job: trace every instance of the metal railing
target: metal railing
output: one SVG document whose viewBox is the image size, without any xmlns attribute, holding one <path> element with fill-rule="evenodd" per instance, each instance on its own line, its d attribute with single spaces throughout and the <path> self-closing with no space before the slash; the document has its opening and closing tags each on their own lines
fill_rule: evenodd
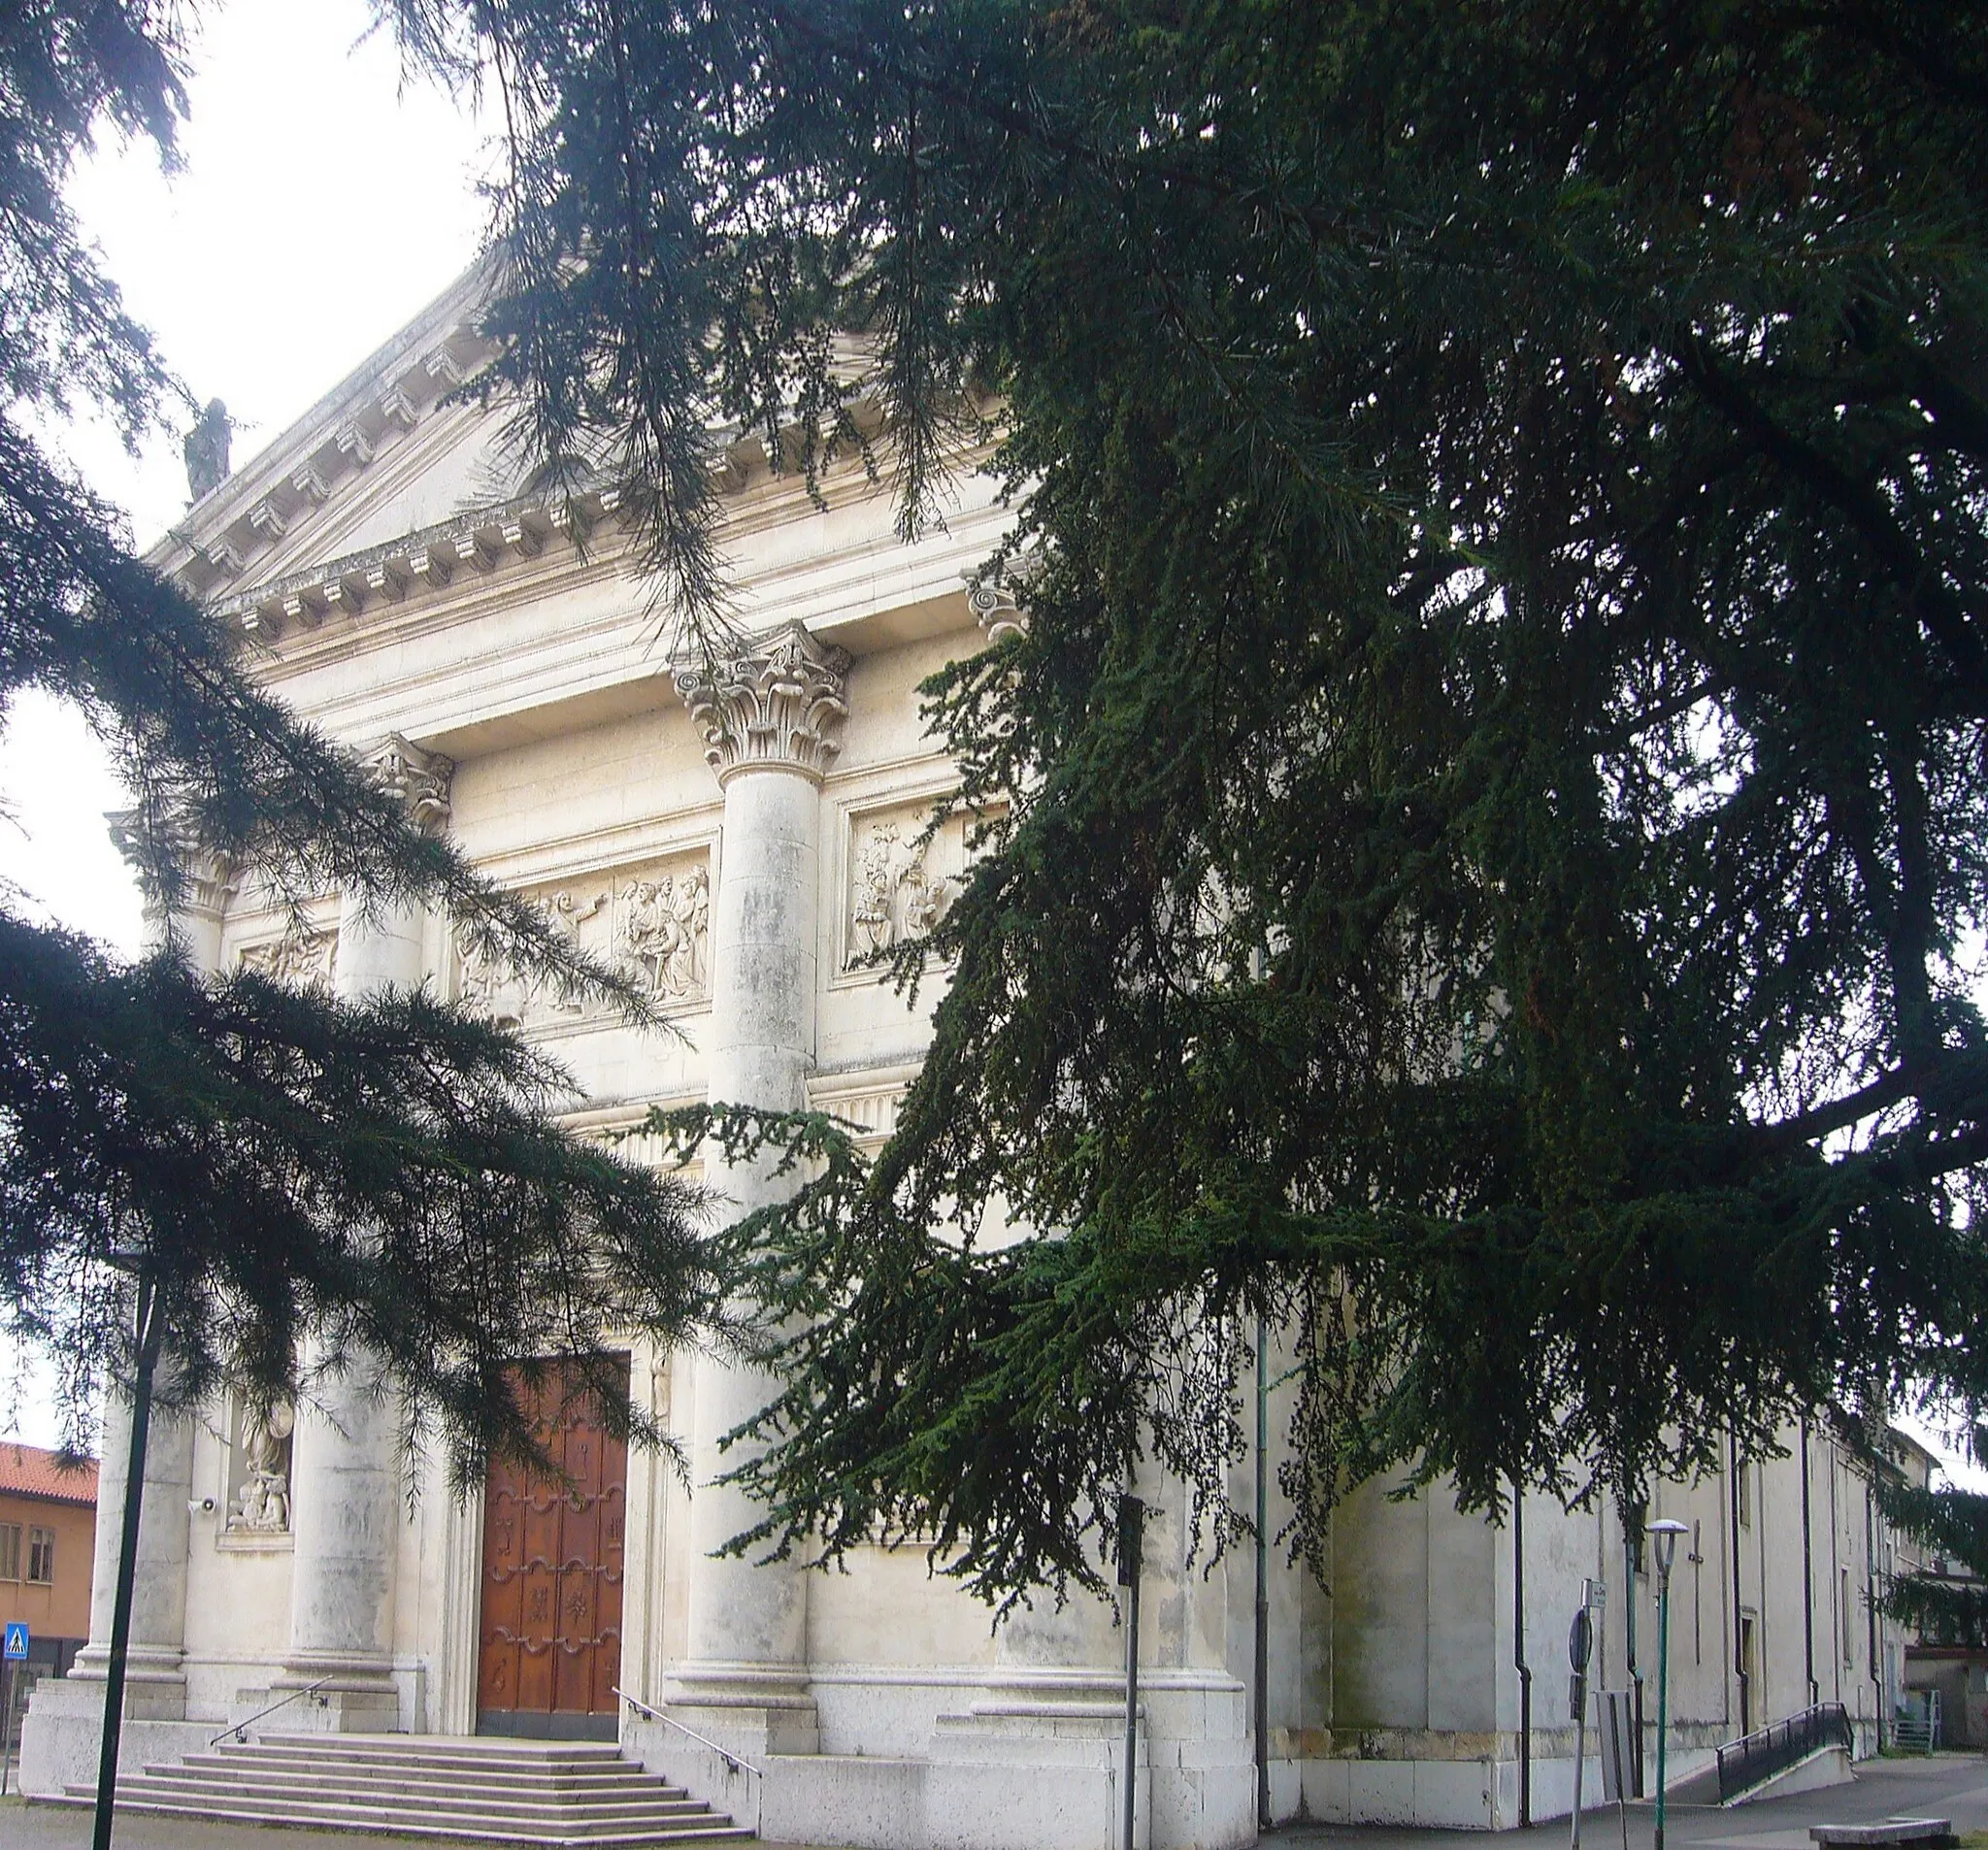
<svg viewBox="0 0 1988 1850">
<path fill-rule="evenodd" d="M 246 1743 L 246 1731 L 257 1722 L 304 1697 L 317 1693 L 335 1679 L 326 1676 L 311 1684 L 290 1692 L 278 1701 L 238 1723 L 232 1724 L 211 1738 L 207 1746 L 212 1747 L 232 1736 L 238 1743 Z"/>
<path fill-rule="evenodd" d="M 645 1716 L 676 1730 L 721 1759 L 729 1771 L 742 1770 L 763 1778 L 762 1770 L 754 1765 L 691 1729 L 678 1720 L 616 1687 L 611 1692 Z"/>
<path fill-rule="evenodd" d="M 1892 1744 L 1898 1751 L 1922 1753 L 1930 1756 L 1939 1748 L 1941 1732 L 1940 1693 L 1937 1690 L 1905 1692 L 1895 1710 L 1891 1729 Z"/>
<path fill-rule="evenodd" d="M 1722 1803 L 1769 1779 L 1822 1748 L 1835 1747 L 1853 1753 L 1855 1735 L 1844 1704 L 1834 1702 L 1815 1705 L 1716 1749 L 1719 1799 Z"/>
</svg>

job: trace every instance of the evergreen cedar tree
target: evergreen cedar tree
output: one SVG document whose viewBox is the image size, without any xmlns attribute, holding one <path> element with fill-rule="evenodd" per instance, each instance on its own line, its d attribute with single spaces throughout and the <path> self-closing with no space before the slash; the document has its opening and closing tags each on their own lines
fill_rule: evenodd
<svg viewBox="0 0 1988 1850">
<path fill-rule="evenodd" d="M 447 1433 L 465 1478 L 491 1447 L 538 1457 L 507 1372 L 515 1358 L 572 1349 L 594 1386 L 614 1380 L 610 1331 L 681 1341 L 708 1331 L 712 1285 L 691 1188 L 563 1133 L 553 1115 L 573 1101 L 566 1075 L 513 1038 L 416 992 L 341 1003 L 243 974 L 204 978 L 173 943 L 132 967 L 26 916 L 17 895 L 0 896 L 0 1317 L 58 1360 L 68 1441 L 85 1443 L 94 1384 L 134 1368 L 131 1306 L 152 1305 L 161 1398 L 203 1396 L 225 1384 L 262 1402 L 294 1393 L 302 1337 L 314 1332 L 313 1369 L 339 1370 L 362 1350 L 388 1358 L 407 1391 L 403 1415 Z M 139 798 L 133 834 L 153 906 L 184 897 L 191 844 L 227 857 L 249 892 L 262 881 L 298 920 L 311 896 L 346 889 L 381 908 L 425 902 L 447 909 L 454 929 L 545 980 L 613 995 L 638 1018 L 642 1004 L 613 974 L 577 959 L 524 904 L 485 885 L 446 842 L 423 837 L 349 758 L 256 689 L 219 626 L 134 557 L 116 515 L 50 456 L 38 432 L 71 410 L 107 413 L 131 445 L 196 413 L 80 233 L 61 191 L 75 160 L 101 135 L 150 143 L 170 166 L 182 111 L 181 8 L 164 0 L 32 0 L 0 34 L 0 702 L 38 687 L 78 702 Z M 629 1417 L 624 1389 L 605 1398 L 611 1416 Z"/>
<path fill-rule="evenodd" d="M 741 1140 L 772 1131 L 809 1163 L 810 1187 L 732 1237 L 779 1330 L 779 1390 L 741 1475 L 767 1499 L 749 1548 L 825 1553 L 912 1536 L 990 1600 L 1038 1582 L 1097 1584 L 1114 1493 L 1151 1460 L 1184 1473 L 1220 1526 L 1258 1315 L 1289 1340 L 1281 1473 L 1299 1545 L 1318 1564 L 1333 1499 L 1379 1470 L 1450 1480 L 1466 1506 L 1504 1507 L 1513 1482 L 1639 1503 L 1655 1474 L 1716 1468 L 1727 1430 L 1757 1453 L 1798 1409 L 1932 1398 L 1972 1417 L 1988 1381 L 1980 1197 L 1988 1146 L 1988 1050 L 1976 996 L 1987 785 L 1988 9 L 1945 0 L 382 0 L 411 60 L 492 107 L 504 381 L 553 479 L 605 469 L 634 484 L 659 597 L 713 649 L 724 626 L 711 471 L 714 426 L 753 429 L 795 470 L 861 454 L 894 489 L 907 535 L 943 516 L 949 461 L 984 442 L 1020 517 L 1016 547 L 986 572 L 1023 584 L 1028 632 L 935 677 L 926 694 L 983 848 L 963 897 L 897 976 L 949 965 L 931 1052 L 874 1165 L 819 1123 L 728 1119 Z M 841 331 L 862 335 L 888 439 L 866 447 Z"/>
<path fill-rule="evenodd" d="M 1897 1481 L 1895 1473 L 1878 1478 L 1878 1497 L 1888 1520 L 1920 1542 L 1928 1553 L 1946 1564 L 1944 1573 L 1926 1569 L 1894 1576 L 1883 1594 L 1884 1609 L 1926 1643 L 1966 1646 L 1977 1651 L 1988 1648 L 1988 1496 L 1949 1486 L 1936 1491 Z"/>
</svg>

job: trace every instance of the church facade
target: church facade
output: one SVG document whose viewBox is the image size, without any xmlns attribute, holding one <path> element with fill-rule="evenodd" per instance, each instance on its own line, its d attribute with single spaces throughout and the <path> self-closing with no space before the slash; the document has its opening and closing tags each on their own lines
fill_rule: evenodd
<svg viewBox="0 0 1988 1850">
<path fill-rule="evenodd" d="M 552 1500 L 502 1470 L 458 1503 L 437 1460 L 414 1460 L 412 1498 L 391 1417 L 360 1379 L 259 1418 L 230 1404 L 154 1426 L 143 1506 L 125 1749 L 132 1767 L 194 1752 L 221 1729 L 606 1737 L 775 1840 L 968 1850 L 1108 1850 L 1129 1774 L 1151 1850 L 1249 1843 L 1258 1832 L 1257 1704 L 1263 1705 L 1272 1815 L 1500 1828 L 1568 1808 L 1574 1764 L 1564 1639 L 1587 1580 L 1604 1588 L 1598 1683 L 1653 1676 L 1653 1585 L 1618 1512 L 1527 1500 L 1518 1525 L 1459 1515 L 1440 1494 L 1401 1503 L 1371 1485 L 1339 1513 L 1327 1584 L 1269 1553 L 1267 1677 L 1256 1687 L 1256 1560 L 1194 1552 L 1181 1486 L 1150 1483 L 1137 1759 L 1125 1765 L 1122 1629 L 1104 1602 L 1044 1597 L 1001 1626 L 912 1550 L 873 1550 L 836 1574 L 713 1557 L 748 1512 L 716 1476 L 718 1439 L 767 1399 L 767 1381 L 729 1362 L 629 1345 L 628 1393 L 689 1444 L 691 1485 L 579 1418 L 556 1436 L 580 1491 Z M 645 1033 L 480 961 L 433 915 L 346 913 L 326 895 L 301 936 L 220 867 L 198 884 L 183 928 L 202 960 L 335 987 L 424 983 L 518 1027 L 584 1087 L 580 1129 L 633 1127 L 652 1107 L 710 1100 L 833 1111 L 878 1146 L 922 1054 L 931 985 L 914 1009 L 867 959 L 930 930 L 957 891 L 968 846 L 959 821 L 920 841 L 954 774 L 920 721 L 917 682 L 1025 615 L 973 580 L 1010 518 L 986 479 L 963 472 L 943 528 L 911 545 L 894 536 L 890 498 L 851 466 L 811 496 L 747 439 L 727 455 L 725 531 L 742 648 L 715 677 L 675 673 L 626 552 L 613 489 L 548 502 L 508 475 L 497 414 L 447 397 L 486 357 L 468 278 L 257 457 L 205 493 L 154 557 L 234 627 L 264 682 L 368 760 L 415 816 L 646 986 L 678 1034 Z M 1888 1697 L 1874 1593 L 1884 1546 L 1863 1478 L 1816 1435 L 1788 1456 L 1666 1493 L 1654 1510 L 1691 1523 L 1673 1596 L 1673 1752 L 1686 1769 L 1721 1741 L 1817 1701 L 1843 1701 L 1870 1747 Z M 124 1428 L 108 1414 L 92 1640 L 74 1675 L 37 1691 L 22 1749 L 27 1790 L 50 1795 L 94 1773 Z M 706 1177 L 743 1208 L 779 1184 L 745 1166 Z"/>
</svg>

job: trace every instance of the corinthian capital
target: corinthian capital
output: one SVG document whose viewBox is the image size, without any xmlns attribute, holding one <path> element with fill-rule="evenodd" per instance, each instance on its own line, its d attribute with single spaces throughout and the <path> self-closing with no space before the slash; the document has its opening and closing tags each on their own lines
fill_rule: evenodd
<svg viewBox="0 0 1988 1850">
<path fill-rule="evenodd" d="M 398 733 L 390 736 L 362 756 L 362 765 L 385 793 L 402 801 L 412 824 L 423 834 L 441 834 L 450 819 L 449 786 L 455 765 L 447 757 L 417 747 Z"/>
<path fill-rule="evenodd" d="M 754 641 L 741 653 L 717 665 L 714 673 L 687 668 L 675 671 L 675 685 L 704 738 L 706 755 L 722 784 L 739 772 L 756 768 L 783 768 L 819 779 L 839 754 L 842 729 L 848 712 L 845 695 L 849 657 L 844 649 L 819 643 L 795 621 Z"/>
<path fill-rule="evenodd" d="M 155 843 L 164 845 L 183 881 L 178 905 L 182 912 L 219 919 L 236 890 L 237 871 L 233 859 L 207 846 L 200 839 L 198 820 L 189 805 L 170 799 L 149 819 L 141 808 L 106 813 L 112 841 L 145 887 L 145 913 L 149 919 L 160 914 L 153 883 L 158 872 Z"/>
</svg>

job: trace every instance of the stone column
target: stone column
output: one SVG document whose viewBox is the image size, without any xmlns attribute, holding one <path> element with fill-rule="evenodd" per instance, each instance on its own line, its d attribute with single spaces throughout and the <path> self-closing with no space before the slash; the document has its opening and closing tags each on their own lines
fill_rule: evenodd
<svg viewBox="0 0 1988 1850">
<path fill-rule="evenodd" d="M 191 1411 L 154 1408 L 149 1424 L 141 1508 L 128 1649 L 125 1714 L 132 1719 L 174 1720 L 184 1717 L 183 1643 L 195 1425 Z M 115 1385 L 106 1395 L 102 1430 L 89 1638 L 72 1672 L 79 1680 L 102 1682 L 107 1672 L 131 1430 L 129 1400 Z M 181 854 L 187 880 L 181 907 L 169 917 L 162 906 L 149 905 L 145 919 L 147 950 L 161 948 L 171 928 L 195 971 L 212 975 L 221 968 L 221 923 L 234 889 L 231 864 L 188 842 Z M 113 837 L 134 861 L 135 812 L 111 817 Z"/>
<path fill-rule="evenodd" d="M 402 1512 L 396 1397 L 380 1359 L 365 1350 L 346 1350 L 335 1369 L 324 1372 L 325 1352 L 315 1338 L 307 1348 L 293 1441 L 292 1528 L 294 1536 L 290 1640 L 276 1690 L 290 1690 L 324 1681 L 319 1701 L 295 1704 L 285 1725 L 340 1732 L 394 1730 L 403 1724 L 393 1674 L 394 1572 Z M 334 988 L 339 998 L 355 1000 L 384 987 L 412 989 L 424 980 L 424 914 L 421 908 L 366 903 L 348 894 L 342 908 Z M 383 787 L 401 797 L 417 827 L 438 831 L 447 825 L 451 762 L 394 737 L 369 754 L 368 765 Z"/>
<path fill-rule="evenodd" d="M 821 778 L 840 748 L 848 658 L 794 623 L 755 642 L 714 675 L 680 671 L 676 679 L 724 793 L 722 850 L 712 915 L 709 1096 L 714 1102 L 779 1109 L 802 1107 L 814 1052 Z M 714 1482 L 746 1454 L 719 1451 L 719 1439 L 772 1400 L 779 1383 L 762 1371 L 702 1356 L 696 1366 L 692 1442 L 691 1551 L 687 1659 L 678 1667 L 672 1703 L 699 1712 L 692 1724 L 739 1752 L 812 1752 L 818 1739 L 806 1665 L 806 1571 L 794 1565 L 714 1557 L 713 1550 L 757 1520 L 759 1506 L 739 1490 Z M 707 1176 L 737 1217 L 792 1191 L 793 1176 L 776 1177 L 772 1155 L 738 1164 L 712 1157 Z"/>
</svg>

